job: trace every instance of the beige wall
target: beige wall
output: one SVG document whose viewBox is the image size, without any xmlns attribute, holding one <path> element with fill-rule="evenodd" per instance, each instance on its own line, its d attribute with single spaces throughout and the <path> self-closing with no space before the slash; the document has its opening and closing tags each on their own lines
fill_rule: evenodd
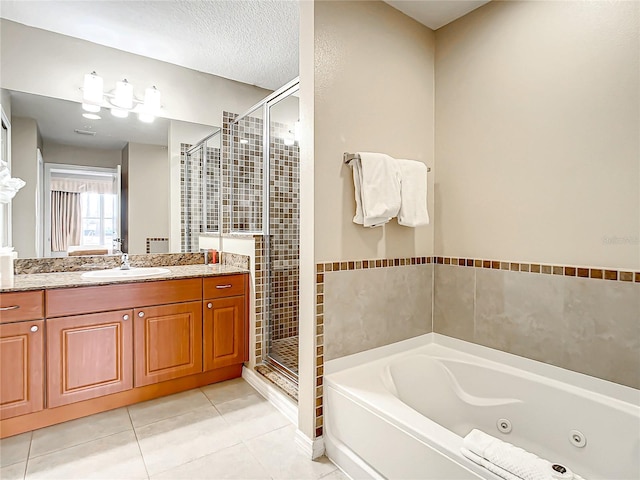
<svg viewBox="0 0 640 480">
<path fill-rule="evenodd" d="M 115 87 L 115 82 L 126 78 L 133 84 L 137 94 L 141 95 L 146 87 L 154 85 L 161 91 L 165 117 L 205 124 L 221 125 L 223 110 L 242 112 L 271 92 L 264 89 L 122 51 L 1 19 L 1 29 L 0 66 L 2 73 L 0 84 L 3 88 L 80 102 L 83 75 L 94 70 L 105 79 L 105 90 Z"/>
<path fill-rule="evenodd" d="M 141 254 L 146 252 L 146 238 L 168 238 L 169 234 L 169 171 L 167 167 L 167 147 L 161 146 L 129 143 L 128 150 L 128 253 Z"/>
<path fill-rule="evenodd" d="M 20 178 L 26 182 L 25 186 L 18 192 L 12 201 L 12 225 L 13 245 L 20 258 L 36 257 L 36 189 L 38 174 L 37 151 L 39 140 L 38 128 L 35 119 L 14 116 L 11 120 L 12 172 L 12 176 Z"/>
<path fill-rule="evenodd" d="M 0 104 L 5 113 L 5 114 L 10 121 L 11 118 L 11 99 L 10 94 L 7 90 L 1 89 L 0 90 Z"/>
<path fill-rule="evenodd" d="M 639 76 L 640 72 L 639 3 L 635 2 L 492 2 L 436 32 L 436 156 L 437 162 L 435 250 L 436 255 L 634 269 L 640 268 L 640 101 Z"/>
<path fill-rule="evenodd" d="M 315 242 L 315 261 L 422 256 L 433 255 L 433 225 L 416 228 L 400 227 L 394 219 L 382 228 L 367 229 L 352 222 L 355 209 L 354 190 L 351 169 L 342 163 L 343 152 L 370 151 L 383 152 L 395 157 L 420 160 L 433 168 L 434 148 L 434 33 L 383 2 L 317 1 L 315 7 Z M 433 214 L 433 175 L 429 176 L 429 211 Z"/>
<path fill-rule="evenodd" d="M 121 150 L 112 150 L 89 148 L 80 147 L 60 144 L 45 140 L 43 144 L 43 156 L 45 163 L 51 163 L 111 168 L 115 168 L 122 163 L 122 154 Z"/>
</svg>

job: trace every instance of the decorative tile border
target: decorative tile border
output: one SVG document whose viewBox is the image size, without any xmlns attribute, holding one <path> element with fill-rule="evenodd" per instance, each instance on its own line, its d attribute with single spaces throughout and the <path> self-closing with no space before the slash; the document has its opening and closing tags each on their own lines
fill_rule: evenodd
<svg viewBox="0 0 640 480">
<path fill-rule="evenodd" d="M 149 238 L 150 237 L 146 238 L 146 254 L 150 254 L 151 252 L 151 243 L 154 242 L 167 242 L 167 249 L 168 247 L 169 238 L 165 238 L 161 237 Z M 166 252 L 164 253 L 168 253 L 170 252 Z"/>
<path fill-rule="evenodd" d="M 524 263 L 494 260 L 434 256 L 432 257 L 418 257 L 330 262 L 316 264 L 316 339 L 315 406 L 315 432 L 316 438 L 323 435 L 323 385 L 324 363 L 324 273 L 331 272 L 391 267 L 432 264 L 513 271 L 537 274 L 559 275 L 584 278 L 640 283 L 640 272 L 625 270 L 615 270 L 611 269 Z"/>
<path fill-rule="evenodd" d="M 323 385 L 324 363 L 324 273 L 330 272 L 395 267 L 402 266 L 423 265 L 432 263 L 434 257 L 409 257 L 405 258 L 364 260 L 318 263 L 316 267 L 316 336 L 315 340 L 316 348 L 315 397 L 315 438 L 322 436 L 323 432 Z"/>
<path fill-rule="evenodd" d="M 582 267 L 544 264 L 511 262 L 494 260 L 448 257 L 432 257 L 433 264 L 438 264 L 500 270 L 504 270 L 537 274 L 544 274 L 607 280 L 640 283 L 640 272 L 636 272 L 628 270 L 620 270 L 600 268 Z"/>
</svg>

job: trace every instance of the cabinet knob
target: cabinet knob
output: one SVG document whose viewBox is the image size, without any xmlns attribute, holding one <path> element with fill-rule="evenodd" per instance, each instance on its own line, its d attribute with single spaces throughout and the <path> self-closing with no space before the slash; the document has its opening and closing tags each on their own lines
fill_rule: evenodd
<svg viewBox="0 0 640 480">
<path fill-rule="evenodd" d="M 145 316 L 144 311 L 143 313 L 142 311 L 138 313 L 138 315 L 141 319 L 142 318 Z"/>
<path fill-rule="evenodd" d="M 30 327 L 30 331 L 35 333 L 36 332 L 39 330 L 39 327 L 35 325 L 34 325 Z"/>
<path fill-rule="evenodd" d="M 123 316 L 123 320 L 125 321 L 129 320 L 129 316 L 130 315 L 126 314 L 124 315 Z"/>
<path fill-rule="evenodd" d="M 207 305 L 207 308 L 210 309 L 212 308 L 212 304 L 210 301 Z"/>
</svg>

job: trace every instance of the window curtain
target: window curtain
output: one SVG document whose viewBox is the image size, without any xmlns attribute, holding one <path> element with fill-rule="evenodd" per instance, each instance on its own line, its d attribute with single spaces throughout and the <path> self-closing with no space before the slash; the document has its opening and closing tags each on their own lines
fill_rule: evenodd
<svg viewBox="0 0 640 480">
<path fill-rule="evenodd" d="M 75 192 L 55 191 L 51 191 L 51 248 L 52 252 L 66 252 L 69 245 L 79 245 L 81 240 L 81 208 L 80 193 Z"/>
</svg>

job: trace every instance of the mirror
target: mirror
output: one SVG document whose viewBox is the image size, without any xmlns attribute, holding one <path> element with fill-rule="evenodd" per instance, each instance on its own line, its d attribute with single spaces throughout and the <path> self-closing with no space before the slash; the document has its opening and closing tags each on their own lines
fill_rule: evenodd
<svg viewBox="0 0 640 480">
<path fill-rule="evenodd" d="M 156 117 L 154 123 L 143 123 L 134 115 L 124 118 L 115 118 L 104 108 L 97 119 L 84 118 L 81 103 L 16 91 L 4 90 L 3 99 L 8 94 L 11 104 L 12 165 L 30 161 L 34 167 L 29 171 L 16 168 L 30 188 L 18 193 L 13 203 L 12 217 L 13 244 L 20 258 L 112 253 L 113 239 L 122 239 L 121 250 L 131 254 L 175 252 L 197 250 L 197 246 L 184 248 L 180 238 L 181 190 L 180 157 L 185 145 L 192 145 L 218 131 L 218 127 Z M 66 229 L 51 212 L 59 210 L 57 197 L 52 196 L 52 185 L 56 193 L 69 193 L 64 197 L 77 197 L 77 208 L 81 217 L 68 240 L 60 241 L 55 232 Z M 36 162 L 31 158 L 35 151 L 38 157 Z"/>
</svg>

